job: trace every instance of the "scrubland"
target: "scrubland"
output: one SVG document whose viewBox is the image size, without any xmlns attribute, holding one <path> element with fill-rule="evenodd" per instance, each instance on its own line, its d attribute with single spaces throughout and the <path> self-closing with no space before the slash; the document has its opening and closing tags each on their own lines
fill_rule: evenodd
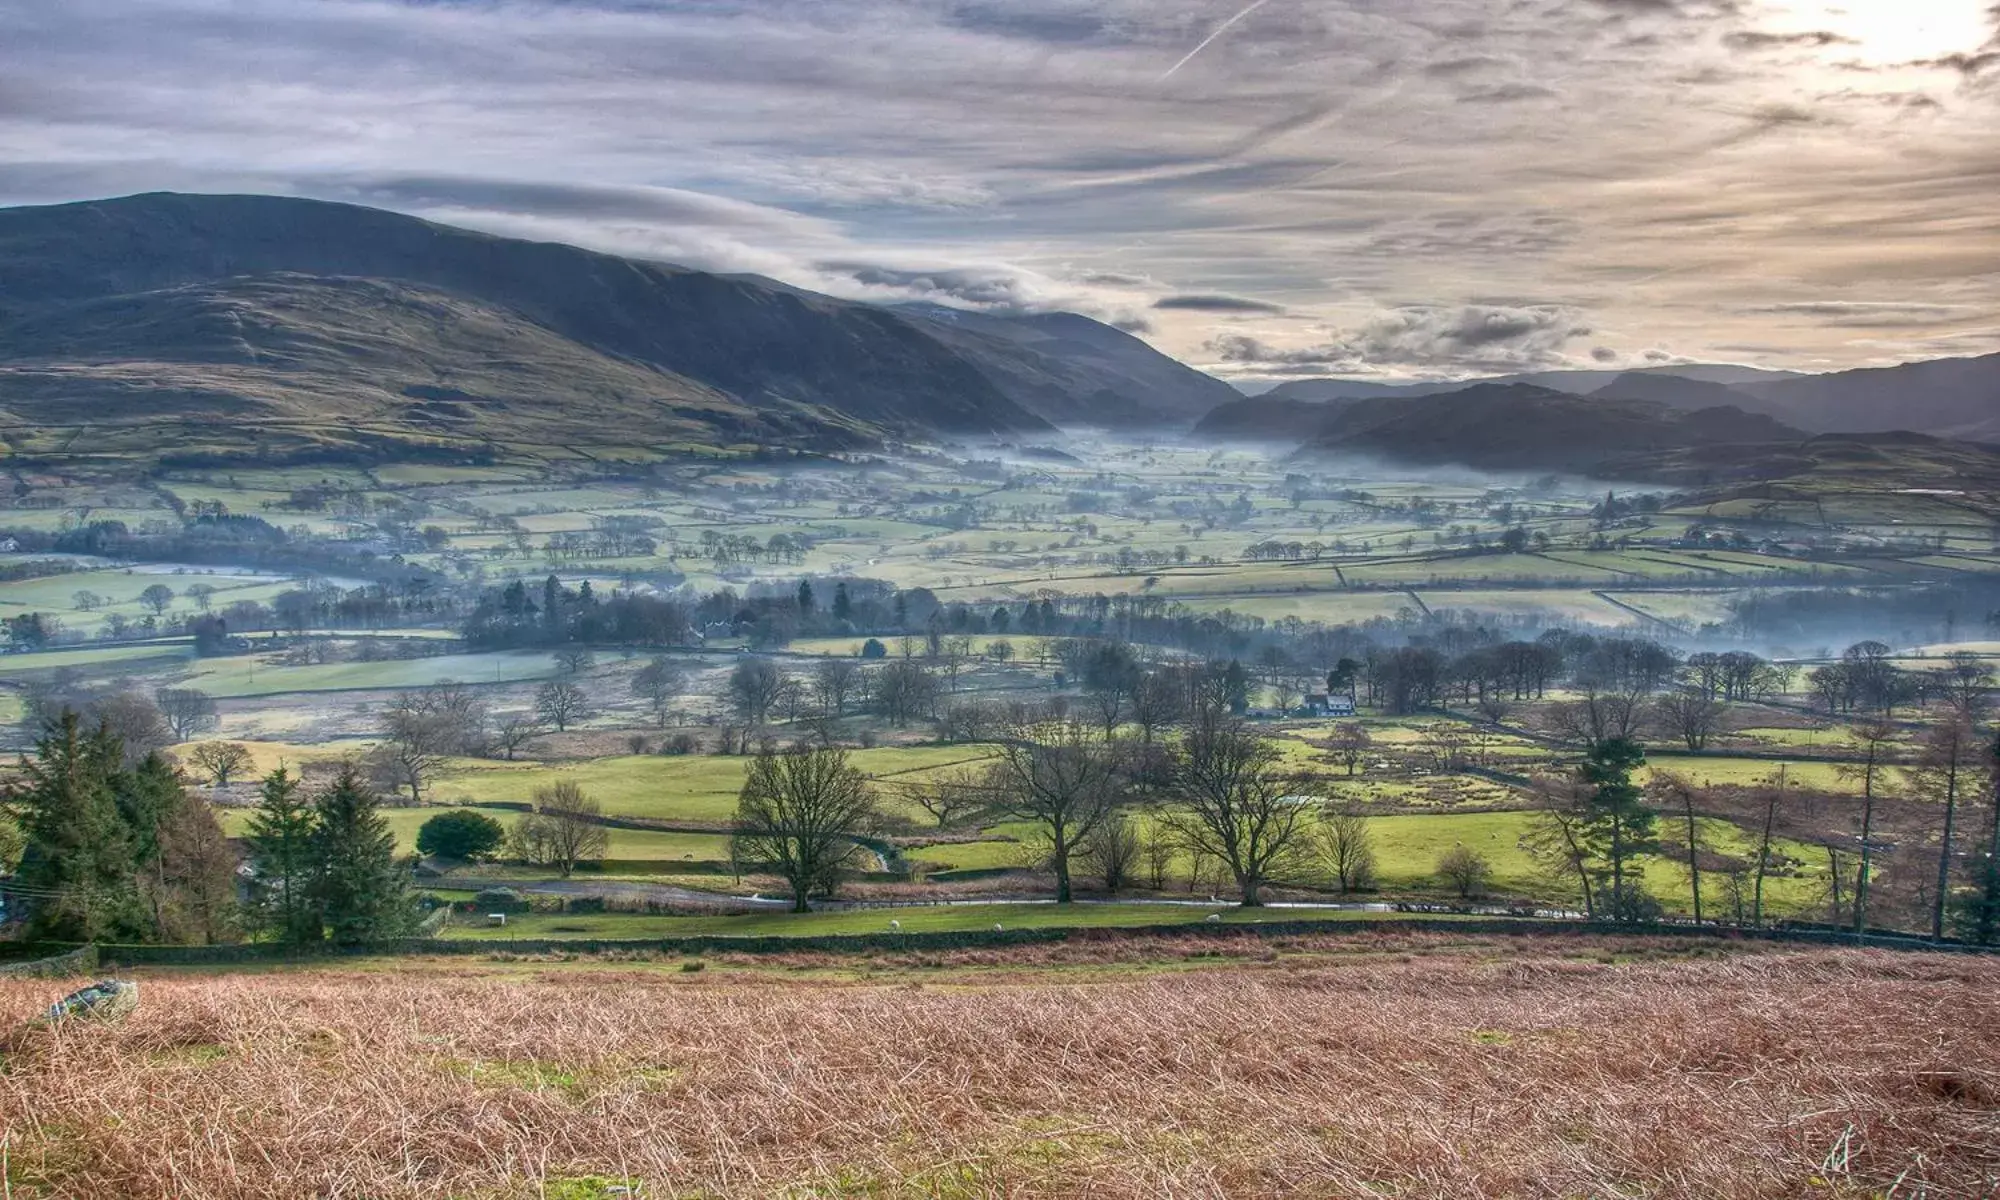
<svg viewBox="0 0 2000 1200">
<path fill-rule="evenodd" d="M 947 1196 L 1980 1196 L 2000 1185 L 2000 962 L 1981 957 L 1640 940 L 1477 939 L 1377 930 L 1289 939 L 1078 936 L 1066 945 L 917 955 L 723 956 L 700 966 L 670 960 L 352 964 L 252 974 L 142 973 L 142 1008 L 120 1026 L 20 1029 L 56 989 L 50 983 L 0 982 L 0 1018 L 9 1029 L 0 1093 L 7 1185 L 12 1196 L 250 1197 Z"/>
</svg>

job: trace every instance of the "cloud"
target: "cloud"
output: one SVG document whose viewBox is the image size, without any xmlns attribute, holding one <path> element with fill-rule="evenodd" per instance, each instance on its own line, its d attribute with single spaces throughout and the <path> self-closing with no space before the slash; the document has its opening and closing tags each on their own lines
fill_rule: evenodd
<svg viewBox="0 0 2000 1200">
<path fill-rule="evenodd" d="M 1806 318 L 1823 325 L 1838 327 L 1882 328 L 1887 327 L 1928 327 L 1976 316 L 1983 310 L 1967 305 L 1921 302 L 1907 302 L 1819 300 L 1754 306 L 1744 309 L 1747 314 Z"/>
<path fill-rule="evenodd" d="M 1834 45 L 1857 45 L 1856 40 L 1827 30 L 1801 32 L 1777 33 L 1758 31 L 1737 31 L 1724 34 L 1722 44 L 1733 50 L 1748 52 L 1791 47 L 1819 48 Z"/>
<path fill-rule="evenodd" d="M 1525 307 L 1410 305 L 1382 312 L 1318 344 L 1283 348 L 1251 335 L 1231 333 L 1212 338 L 1207 347 L 1222 363 L 1240 365 L 1315 366 L 1380 373 L 1411 371 L 1505 372 L 1567 365 L 1572 361 L 1563 349 L 1573 340 L 1591 335 L 1591 329 L 1576 309 L 1554 305 Z"/>
<path fill-rule="evenodd" d="M 1275 314 L 1286 312 L 1284 306 L 1253 299 L 1222 294 L 1180 294 L 1163 297 L 1155 301 L 1152 307 L 1156 309 L 1218 313 L 1252 313 Z"/>
<path fill-rule="evenodd" d="M 1725 344 L 1772 346 L 1770 361 L 1832 366 L 1876 357 L 1842 321 L 1920 320 L 1922 315 L 1755 312 L 1783 304 L 1868 295 L 2000 312 L 2000 250 L 1983 215 L 2000 189 L 2000 42 L 1850 73 L 1820 29 L 1853 34 L 1834 11 L 1791 32 L 1772 5 L 1698 0 L 1424 0 L 1270 0 L 1245 17 L 1246 0 L 66 0 L 0 6 L 0 203 L 48 202 L 155 189 L 269 192 L 371 203 L 504 234 L 558 240 L 885 302 L 919 299 L 998 312 L 1078 311 L 1142 329 L 1167 352 L 1199 358 L 1224 324 L 1250 359 L 1304 353 L 1322 362 L 1229 362 L 1230 370 L 1311 371 L 1336 361 L 1379 374 L 1451 374 L 1589 356 L 1592 346 L 1670 345 L 1697 357 Z M 1459 313 L 1573 310 L 1569 317 L 1465 329 Z M 1195 307 L 1176 297 L 1250 298 L 1272 309 Z M 1584 324 L 1616 331 L 1586 341 L 1562 335 Z"/>
</svg>

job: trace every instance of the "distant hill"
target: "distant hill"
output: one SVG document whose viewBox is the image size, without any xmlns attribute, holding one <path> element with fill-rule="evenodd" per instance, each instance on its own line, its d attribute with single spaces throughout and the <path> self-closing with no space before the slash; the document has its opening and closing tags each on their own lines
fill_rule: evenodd
<svg viewBox="0 0 2000 1200">
<path fill-rule="evenodd" d="M 1862 369 L 1743 386 L 1741 390 L 1761 401 L 1763 410 L 1780 419 L 1816 431 L 1861 432 L 1907 430 L 1952 437 L 2000 442 L 2000 353 L 1977 357 L 1932 360 L 1885 368 Z"/>
<path fill-rule="evenodd" d="M 895 309 L 962 355 L 1019 404 L 1053 423 L 1121 428 L 1190 425 L 1217 406 L 1233 401 L 1239 394 L 1227 384 L 1159 352 L 1143 340 L 1090 318 L 1066 312 L 1007 316 L 971 312 L 926 304 L 911 304 Z"/>
<path fill-rule="evenodd" d="M 1628 370 L 1559 370 L 1450 381 L 1435 381 L 1399 384 L 1333 379 L 1294 380 L 1277 385 L 1261 395 L 1298 400 L 1316 400 L 1421 396 L 1461 391 L 1483 384 L 1525 383 L 1579 395 L 1596 392 L 1622 380 L 1671 379 L 1725 385 L 1807 378 L 1796 373 L 1722 364 L 1686 364 Z"/>
<path fill-rule="evenodd" d="M 468 448 L 517 445 L 774 444 L 829 448 L 909 435 L 1006 435 L 1049 431 L 1051 418 L 1109 424 L 1146 421 L 1148 396 L 1162 398 L 1157 423 L 1179 421 L 1229 389 L 1080 316 L 998 320 L 973 334 L 933 315 L 905 314 L 756 280 L 481 234 L 365 207 L 277 197 L 152 194 L 98 202 L 0 210 L 0 439 L 22 453 L 183 450 L 265 454 L 417 445 Z"/>
<path fill-rule="evenodd" d="M 1484 384 L 1453 393 L 1403 399 L 1377 399 L 1338 404 L 1298 453 L 1302 456 L 1367 456 L 1414 464 L 1458 465 L 1497 471 L 1562 471 L 1593 475 L 1612 462 L 1712 445 L 1798 442 L 1806 435 L 1769 418 L 1726 406 L 1684 413 L 1656 403 L 1579 396 L 1529 384 Z"/>
</svg>

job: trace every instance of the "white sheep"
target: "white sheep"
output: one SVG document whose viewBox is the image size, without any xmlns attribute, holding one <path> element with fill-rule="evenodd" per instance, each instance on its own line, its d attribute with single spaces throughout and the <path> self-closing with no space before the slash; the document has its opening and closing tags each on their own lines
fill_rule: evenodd
<svg viewBox="0 0 2000 1200">
<path fill-rule="evenodd" d="M 889 926 L 892 931 L 900 931 L 900 921 L 896 919 L 892 919 L 889 923 Z"/>
</svg>

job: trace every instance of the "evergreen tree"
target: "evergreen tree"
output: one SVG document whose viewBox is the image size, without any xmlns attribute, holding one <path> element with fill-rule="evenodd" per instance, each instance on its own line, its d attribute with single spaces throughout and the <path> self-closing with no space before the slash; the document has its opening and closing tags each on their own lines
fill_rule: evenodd
<svg viewBox="0 0 2000 1200">
<path fill-rule="evenodd" d="M 834 618 L 844 621 L 850 619 L 852 610 L 852 602 L 845 582 L 841 582 L 836 585 L 832 611 Z"/>
<path fill-rule="evenodd" d="M 67 710 L 37 743 L 34 758 L 21 761 L 23 780 L 10 790 L 26 844 L 12 889 L 25 899 L 31 911 L 29 930 L 31 937 L 69 941 L 130 941 L 143 939 L 149 932 L 145 909 L 134 878 L 135 853 L 130 829 L 122 817 L 116 785 L 123 745 L 102 726 L 86 735 L 76 713 Z"/>
<path fill-rule="evenodd" d="M 802 579 L 799 585 L 797 593 L 797 606 L 801 616 L 809 616 L 815 611 L 815 598 L 814 591 L 808 579 Z"/>
<path fill-rule="evenodd" d="M 1580 771 L 1581 780 L 1592 789 L 1587 802 L 1585 825 L 1587 841 L 1602 865 L 1602 872 L 1610 881 L 1606 906 L 1616 920 L 1646 919 L 1653 914 L 1652 900 L 1639 885 L 1636 858 L 1652 845 L 1655 814 L 1644 802 L 1643 793 L 1630 776 L 1645 760 L 1644 748 L 1630 739 L 1620 737 L 1601 740 L 1593 745 Z"/>
<path fill-rule="evenodd" d="M 411 929 L 415 914 L 403 869 L 395 862 L 395 838 L 359 768 L 350 762 L 315 800 L 315 892 L 319 919 L 332 941 L 345 946 L 404 935 Z"/>
<path fill-rule="evenodd" d="M 1956 898 L 1954 906 L 1954 923 L 1957 933 L 1963 940 L 1981 945 L 2000 944 L 2000 741 L 1992 746 L 1995 769 L 1991 777 L 1992 795 L 1983 847 L 1971 857 L 1973 889 Z"/>
<path fill-rule="evenodd" d="M 316 811 L 302 794 L 300 782 L 281 766 L 264 779 L 260 803 L 249 823 L 247 837 L 260 878 L 258 891 L 253 900 L 259 922 L 284 942 L 305 943 L 321 941 L 323 934 L 315 898 Z"/>
</svg>

